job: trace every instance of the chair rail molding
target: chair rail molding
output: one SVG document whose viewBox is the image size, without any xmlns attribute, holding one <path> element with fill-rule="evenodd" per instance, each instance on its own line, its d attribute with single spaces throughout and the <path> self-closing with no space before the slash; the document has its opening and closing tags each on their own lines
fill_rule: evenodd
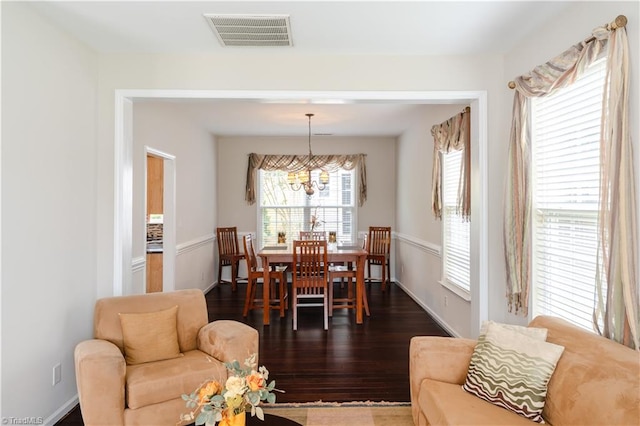
<svg viewBox="0 0 640 426">
<path fill-rule="evenodd" d="M 437 257 L 441 257 L 442 253 L 441 245 L 434 244 L 429 242 L 406 234 L 398 233 L 393 232 L 397 240 L 417 248 L 432 255 Z"/>
<path fill-rule="evenodd" d="M 217 240 L 215 234 L 208 234 L 188 241 L 177 245 L 176 248 L 176 255 L 179 256 L 186 253 L 213 243 Z"/>
</svg>

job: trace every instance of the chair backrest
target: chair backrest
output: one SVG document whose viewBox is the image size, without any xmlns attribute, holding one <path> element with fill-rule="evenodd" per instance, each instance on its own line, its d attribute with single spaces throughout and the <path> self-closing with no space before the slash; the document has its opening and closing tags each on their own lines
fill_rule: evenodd
<svg viewBox="0 0 640 426">
<path fill-rule="evenodd" d="M 247 265 L 247 270 L 254 272 L 258 269 L 257 260 L 253 244 L 253 240 L 251 234 L 243 236 L 243 242 L 245 258 Z"/>
<path fill-rule="evenodd" d="M 367 240 L 368 250 L 369 254 L 380 255 L 387 255 L 390 253 L 391 231 L 391 227 L 369 226 L 369 235 Z"/>
<path fill-rule="evenodd" d="M 300 232 L 299 236 L 300 240 L 326 240 L 326 232 L 322 231 L 300 231 Z"/>
<path fill-rule="evenodd" d="M 327 240 L 293 240 L 293 275 L 292 279 L 294 288 L 297 293 L 314 294 L 322 294 L 326 288 L 327 284 L 328 265 L 327 258 Z"/>
<path fill-rule="evenodd" d="M 219 254 L 222 255 L 234 254 L 239 253 L 238 241 L 237 234 L 237 227 L 218 227 L 216 231 L 217 241 Z"/>
<path fill-rule="evenodd" d="M 179 345 L 181 352 L 197 349 L 197 336 L 200 329 L 208 323 L 208 315 L 204 293 L 199 288 L 163 293 L 151 293 L 138 295 L 109 297 L 97 300 L 94 312 L 94 338 L 109 341 L 118 346 L 124 354 L 122 330 L 119 313 L 144 313 L 157 312 L 178 305 L 177 320 L 177 329 Z"/>
</svg>

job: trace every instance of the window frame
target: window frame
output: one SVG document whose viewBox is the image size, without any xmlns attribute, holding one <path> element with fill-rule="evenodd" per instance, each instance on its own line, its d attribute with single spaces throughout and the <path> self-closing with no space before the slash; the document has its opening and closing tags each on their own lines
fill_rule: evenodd
<svg viewBox="0 0 640 426">
<path fill-rule="evenodd" d="M 339 219 L 336 223 L 338 235 L 338 244 L 353 245 L 357 243 L 358 235 L 357 229 L 358 205 L 354 189 L 358 186 L 356 169 L 348 170 L 341 168 L 333 172 L 330 172 L 330 179 L 327 187 L 329 190 L 339 187 L 335 204 L 324 204 L 326 199 L 331 198 L 327 193 L 328 191 L 320 191 L 315 188 L 315 192 L 314 196 L 315 202 L 309 202 L 309 198 L 305 197 L 303 199 L 308 203 L 304 205 L 285 205 L 263 206 L 263 192 L 264 174 L 271 172 L 260 169 L 257 174 L 256 208 L 257 222 L 256 237 L 257 245 L 262 248 L 265 244 L 265 238 L 263 234 L 262 222 L 263 212 L 264 208 L 287 208 L 296 209 L 301 208 L 306 211 L 302 215 L 304 222 L 308 217 L 323 209 L 343 209 L 342 215 L 339 211 L 335 217 Z M 351 175 L 350 194 L 350 204 L 341 204 L 342 200 L 342 182 L 345 175 Z M 342 219 L 346 210 L 351 212 L 351 227 L 350 238 L 346 241 Z M 288 228 L 286 237 L 287 243 L 299 238 L 291 232 Z M 316 229 L 329 231 L 334 229 L 326 229 L 324 225 Z M 318 215 L 321 219 L 325 216 L 320 213 Z M 304 193 L 304 190 L 300 189 L 295 193 L 300 192 Z M 308 226 L 304 226 L 303 230 L 307 230 Z M 318 180 L 314 174 L 313 180 Z"/>
<path fill-rule="evenodd" d="M 593 312 L 595 308 L 598 218 L 599 202 L 599 181 L 600 165 L 599 160 L 602 102 L 602 94 L 591 93 L 589 98 L 590 102 L 599 106 L 599 110 L 592 113 L 595 118 L 589 121 L 589 125 L 573 126 L 570 130 L 575 139 L 587 142 L 576 146 L 582 149 L 573 152 L 587 153 L 591 150 L 598 149 L 591 165 L 583 159 L 568 160 L 565 168 L 579 164 L 583 167 L 593 167 L 597 164 L 597 171 L 583 175 L 596 181 L 595 202 L 588 202 L 588 197 L 593 197 L 594 187 L 589 194 L 584 183 L 557 190 L 575 191 L 574 199 L 570 195 L 562 194 L 564 204 L 568 205 L 571 199 L 575 208 L 552 207 L 548 195 L 545 204 L 542 200 L 539 177 L 541 159 L 538 153 L 543 147 L 537 146 L 540 119 L 537 115 L 539 103 L 556 101 L 561 94 L 574 102 L 570 103 L 561 99 L 564 112 L 572 106 L 581 111 L 575 115 L 582 118 L 586 113 L 578 97 L 573 95 L 574 91 L 581 90 L 581 85 L 597 73 L 603 87 L 606 73 L 606 58 L 600 58 L 570 86 L 560 89 L 552 95 L 540 100 L 531 97 L 528 101 L 531 114 L 531 254 L 530 318 L 540 315 L 551 315 L 560 317 L 575 325 L 593 332 Z M 544 274 L 556 276 L 562 275 L 563 269 L 558 266 L 545 268 L 541 266 L 543 262 L 560 264 L 561 258 L 573 260 L 574 264 L 566 267 L 577 269 L 565 277 L 566 282 L 562 286 L 542 285 L 540 277 Z M 554 235 L 556 240 L 574 235 L 573 239 L 563 244 L 558 244 L 556 250 L 561 250 L 562 256 L 558 255 L 556 259 L 549 260 L 549 255 L 543 258 L 541 252 L 548 253 L 554 248 L 541 233 L 552 229 L 550 225 L 544 225 L 545 221 L 551 222 L 553 218 L 558 232 Z M 587 255 L 581 251 L 592 249 L 592 253 L 586 262 L 593 263 L 593 270 L 579 266 L 580 258 Z M 591 300 L 591 306 L 582 303 L 576 309 L 578 299 Z M 554 311 L 554 296 L 560 298 L 560 293 L 565 293 L 564 299 L 555 301 L 556 306 Z M 555 140 L 546 145 L 563 146 Z M 584 281 L 575 279 L 586 271 Z M 577 314 L 570 315 L 569 310 L 580 310 Z M 550 131 L 552 126 L 548 125 L 543 131 Z M 543 303 L 543 292 L 548 300 Z M 573 216 L 573 222 L 564 218 Z M 593 228 L 592 232 L 588 233 L 587 228 Z M 552 283 L 559 281 L 548 278 Z M 591 90 L 599 89 L 594 86 Z M 592 278 L 586 277 L 590 273 Z"/>
<path fill-rule="evenodd" d="M 442 218 L 441 236 L 442 240 L 442 257 L 441 261 L 442 273 L 440 284 L 454 293 L 466 301 L 471 301 L 471 226 L 470 219 L 464 222 L 458 213 L 452 215 L 450 210 L 457 211 L 457 201 L 459 189 L 460 177 L 459 171 L 462 164 L 464 153 L 463 151 L 453 151 L 450 153 L 438 153 L 441 157 Z M 467 256 L 468 268 L 466 272 L 467 278 L 466 286 L 453 277 L 448 273 L 449 255 L 448 226 L 451 216 L 458 218 L 467 230 Z M 457 161 L 459 165 L 456 173 L 458 185 L 447 185 L 448 181 L 451 176 L 447 176 L 448 168 L 450 164 L 447 160 L 447 156 L 454 153 L 460 157 Z M 456 194 L 449 194 L 447 191 L 456 186 Z M 449 202 L 453 197 L 453 203 Z M 459 261 L 464 259 L 458 258 Z"/>
</svg>

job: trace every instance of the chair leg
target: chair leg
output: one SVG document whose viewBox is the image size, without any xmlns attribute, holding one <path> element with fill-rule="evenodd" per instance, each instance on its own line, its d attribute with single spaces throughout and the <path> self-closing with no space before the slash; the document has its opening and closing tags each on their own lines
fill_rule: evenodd
<svg viewBox="0 0 640 426">
<path fill-rule="evenodd" d="M 236 285 L 237 285 L 236 280 L 237 273 L 238 267 L 238 263 L 236 262 L 232 262 L 231 265 L 232 268 L 231 275 L 232 291 L 235 292 L 237 288 Z"/>
<path fill-rule="evenodd" d="M 292 310 L 293 308 L 293 330 L 296 331 L 297 329 L 297 298 L 295 294 L 294 294 Z"/>
<path fill-rule="evenodd" d="M 247 317 L 249 309 L 253 303 L 253 294 L 254 292 L 252 287 L 254 286 L 254 281 L 252 280 L 248 280 L 247 283 L 247 288 L 243 313 L 243 317 Z"/>
<path fill-rule="evenodd" d="M 367 262 L 367 273 L 368 279 L 365 279 L 365 282 L 369 282 L 367 283 L 371 284 L 371 264 L 368 260 Z"/>
<path fill-rule="evenodd" d="M 387 263 L 387 281 L 390 286 L 391 281 L 390 278 L 390 265 L 388 261 Z"/>
<path fill-rule="evenodd" d="M 218 284 L 221 284 L 222 266 L 222 260 L 219 260 L 218 275 L 218 281 L 217 279 Z"/>
<path fill-rule="evenodd" d="M 285 287 L 286 287 L 283 281 L 284 281 L 282 277 L 280 277 L 279 282 L 279 300 L 280 316 L 282 319 L 285 315 Z"/>
<path fill-rule="evenodd" d="M 334 287 L 333 280 L 329 278 L 328 285 L 328 306 L 329 304 L 328 316 L 331 317 L 333 316 L 333 308 L 334 290 L 333 285 Z"/>
<path fill-rule="evenodd" d="M 323 304 L 324 308 L 324 330 L 328 330 L 328 296 L 326 291 L 325 291 L 323 296 L 324 302 Z"/>
<path fill-rule="evenodd" d="M 383 261 L 381 264 L 381 291 L 384 292 L 385 292 L 386 288 L 386 262 Z"/>
</svg>

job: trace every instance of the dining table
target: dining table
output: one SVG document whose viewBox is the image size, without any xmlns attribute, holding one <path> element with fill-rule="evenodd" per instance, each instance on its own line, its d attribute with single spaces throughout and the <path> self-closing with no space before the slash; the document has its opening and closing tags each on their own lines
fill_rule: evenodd
<svg viewBox="0 0 640 426">
<path fill-rule="evenodd" d="M 360 246 L 350 245 L 328 244 L 327 257 L 329 263 L 350 263 L 356 267 L 356 324 L 363 324 L 363 303 L 364 281 L 364 268 L 366 261 L 368 252 Z M 293 249 L 291 243 L 268 246 L 264 246 L 257 254 L 261 259 L 264 272 L 263 281 L 263 288 L 264 306 L 269 306 L 270 289 L 269 266 L 276 264 L 291 264 L 293 261 Z M 270 325 L 270 309 L 263 309 L 263 321 L 264 325 Z"/>
</svg>

